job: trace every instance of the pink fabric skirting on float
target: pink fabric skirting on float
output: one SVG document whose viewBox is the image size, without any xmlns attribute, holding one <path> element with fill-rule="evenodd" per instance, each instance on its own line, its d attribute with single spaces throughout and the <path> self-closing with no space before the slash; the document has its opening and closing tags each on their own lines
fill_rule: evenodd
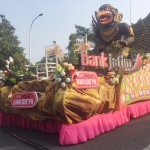
<svg viewBox="0 0 150 150">
<path fill-rule="evenodd" d="M 55 120 L 35 121 L 24 118 L 18 115 L 12 114 L 7 114 L 1 111 L 0 112 L 0 126 L 13 125 L 19 127 L 26 128 L 30 130 L 33 129 L 44 132 L 53 133 L 60 132 L 60 141 L 59 141 L 61 145 L 67 145 L 76 144 L 88 141 L 88 140 L 92 139 L 101 134 L 109 131 L 115 129 L 115 128 L 124 124 L 130 120 L 132 118 L 136 118 L 150 112 L 150 101 L 143 101 L 145 102 L 141 102 L 130 105 L 126 107 L 119 111 L 114 111 L 107 114 L 99 114 L 92 117 L 87 120 L 83 121 L 79 123 L 70 125 L 64 124 L 62 124 Z"/>
<path fill-rule="evenodd" d="M 52 120 L 38 121 L 30 120 L 15 114 L 8 114 L 1 111 L 0 112 L 0 126 L 6 126 L 11 125 L 19 127 L 26 128 L 29 130 L 34 129 L 38 131 L 46 132 L 51 133 L 55 133 L 60 132 L 61 123 L 60 123 L 56 120 Z"/>
<path fill-rule="evenodd" d="M 101 134 L 107 132 L 116 128 L 124 124 L 130 120 L 132 118 L 136 118 L 150 112 L 150 101 L 143 101 L 145 102 L 141 102 L 130 105 L 126 107 L 119 111 L 114 111 L 107 114 L 102 114 L 96 115 L 84 121 L 77 124 L 67 125 L 63 124 L 61 125 L 60 136 L 60 144 L 63 145 L 67 145 L 76 144 L 88 141 L 88 140 L 92 139 Z"/>
</svg>

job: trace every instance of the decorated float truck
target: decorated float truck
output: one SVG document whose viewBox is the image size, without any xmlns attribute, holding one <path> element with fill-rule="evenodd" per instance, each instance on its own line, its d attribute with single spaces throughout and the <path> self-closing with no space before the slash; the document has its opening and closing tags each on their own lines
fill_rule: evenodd
<svg viewBox="0 0 150 150">
<path fill-rule="evenodd" d="M 140 19 L 137 23 L 130 26 L 125 23 L 121 23 L 122 17 L 123 15 L 119 13 L 117 9 L 108 4 L 105 4 L 99 8 L 99 12 L 95 12 L 95 16 L 92 21 L 94 34 L 94 41 L 95 47 L 89 56 L 87 51 L 81 49 L 80 59 L 78 70 L 73 65 L 66 62 L 59 64 L 53 77 L 49 80 L 45 80 L 39 81 L 35 80 L 31 81 L 22 81 L 13 86 L 3 86 L 0 90 L 0 126 L 9 125 L 13 125 L 30 129 L 34 129 L 45 132 L 60 132 L 60 144 L 64 145 L 75 144 L 89 140 L 104 132 L 109 131 L 129 121 L 131 117 L 137 117 L 150 112 L 150 68 L 149 59 L 145 54 L 150 51 L 150 14 L 144 20 Z"/>
</svg>

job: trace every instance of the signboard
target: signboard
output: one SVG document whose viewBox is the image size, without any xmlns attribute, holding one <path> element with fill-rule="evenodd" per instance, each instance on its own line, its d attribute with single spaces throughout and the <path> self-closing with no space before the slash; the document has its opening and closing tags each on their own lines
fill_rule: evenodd
<svg viewBox="0 0 150 150">
<path fill-rule="evenodd" d="M 75 88 L 80 89 L 89 88 L 93 88 L 97 86 L 98 82 L 97 78 L 97 74 L 95 72 L 83 71 L 76 71 L 72 76 L 72 80 L 75 86 Z"/>
<path fill-rule="evenodd" d="M 23 92 L 19 93 L 15 93 L 12 98 L 11 101 L 12 107 L 15 108 L 31 108 L 35 107 L 38 101 L 38 97 L 36 93 L 34 92 Z"/>
<path fill-rule="evenodd" d="M 128 73 L 132 73 L 137 71 L 141 68 L 142 64 L 142 58 L 139 53 L 138 56 L 137 54 L 136 60 L 128 59 L 122 56 L 119 56 L 115 58 L 112 57 L 112 54 L 109 54 L 108 58 L 107 56 L 106 58 L 104 52 L 101 53 L 101 56 L 90 55 L 90 57 L 83 49 L 81 52 L 81 65 L 86 66 L 99 66 L 103 68 L 108 67 L 109 70 L 113 70 L 115 68 L 120 68 L 127 71 L 124 72 Z"/>
<path fill-rule="evenodd" d="M 105 57 L 104 53 L 101 53 L 101 56 L 97 56 L 93 55 L 91 56 L 87 55 L 87 53 L 83 50 L 81 50 L 81 64 L 84 66 L 95 66 L 108 67 L 108 62 L 107 64 L 108 57 Z"/>
</svg>

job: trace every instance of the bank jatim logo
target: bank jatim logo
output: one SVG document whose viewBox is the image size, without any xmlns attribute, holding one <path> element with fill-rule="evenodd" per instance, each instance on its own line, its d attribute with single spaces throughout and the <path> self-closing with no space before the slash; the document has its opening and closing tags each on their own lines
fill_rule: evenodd
<svg viewBox="0 0 150 150">
<path fill-rule="evenodd" d="M 12 107 L 15 108 L 31 108 L 35 107 L 38 101 L 38 97 L 36 93 L 34 92 L 22 92 L 18 93 L 15 93 L 12 98 L 11 101 Z"/>
</svg>

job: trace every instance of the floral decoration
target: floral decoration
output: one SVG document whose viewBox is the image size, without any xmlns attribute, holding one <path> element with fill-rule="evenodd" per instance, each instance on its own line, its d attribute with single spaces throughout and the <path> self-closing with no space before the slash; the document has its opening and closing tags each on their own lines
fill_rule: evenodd
<svg viewBox="0 0 150 150">
<path fill-rule="evenodd" d="M 148 64 L 149 62 L 149 58 L 143 58 L 142 60 L 142 64 L 143 66 Z"/>
<path fill-rule="evenodd" d="M 120 75 L 115 73 L 116 72 L 108 72 L 106 76 L 105 77 L 106 82 L 110 84 L 111 85 L 118 84 L 119 82 Z"/>
<path fill-rule="evenodd" d="M 28 68 L 27 68 L 23 70 L 16 70 L 16 69 L 13 64 L 14 61 L 12 57 L 9 57 L 9 60 L 6 60 L 6 66 L 5 64 L 6 70 L 5 69 L 3 79 L 4 83 L 4 86 L 11 86 L 16 84 L 20 81 L 30 80 L 28 79 L 30 79 L 32 74 L 33 74 L 32 71 L 28 71 Z"/>
<path fill-rule="evenodd" d="M 106 52 L 106 53 L 108 56 L 111 52 L 112 56 L 113 57 L 117 57 L 119 52 L 121 51 L 122 45 L 118 42 L 112 42 L 111 45 L 108 46 Z"/>
<path fill-rule="evenodd" d="M 64 64 L 59 64 L 57 65 L 57 69 L 56 69 L 54 77 L 55 81 L 60 83 L 62 88 L 64 88 L 68 85 L 69 86 L 71 86 L 71 82 L 72 84 L 71 80 L 72 76 L 75 71 L 75 67 L 71 64 L 69 64 L 66 62 L 62 63 Z"/>
</svg>

